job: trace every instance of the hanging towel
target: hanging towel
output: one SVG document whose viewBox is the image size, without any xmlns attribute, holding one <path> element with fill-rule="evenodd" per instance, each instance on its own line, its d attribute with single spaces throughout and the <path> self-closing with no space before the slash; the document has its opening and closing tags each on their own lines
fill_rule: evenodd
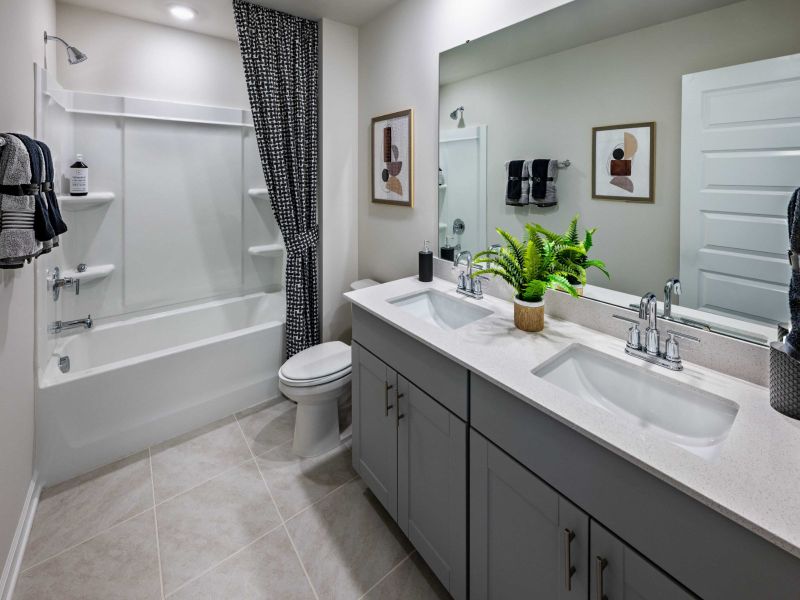
<svg viewBox="0 0 800 600">
<path fill-rule="evenodd" d="M 789 256 L 792 269 L 789 293 L 789 303 L 791 319 L 791 331 L 785 341 L 790 347 L 790 351 L 800 351 L 800 187 L 791 196 L 788 209 L 789 249 Z"/>
<path fill-rule="evenodd" d="M 530 175 L 531 161 L 526 160 L 523 164 L 521 178 L 521 191 L 520 204 L 525 205 L 530 204 Z"/>
<path fill-rule="evenodd" d="M 37 191 L 34 195 L 36 203 L 36 210 L 34 222 L 34 230 L 36 234 L 36 239 L 43 243 L 43 253 L 49 252 L 52 247 L 52 241 L 55 236 L 55 233 L 49 219 L 46 201 L 41 191 Z M 32 139 L 27 136 L 15 133 L 14 135 L 24 144 L 28 154 L 30 162 L 31 178 L 30 182 L 39 185 L 41 184 L 42 165 L 40 160 L 39 147 Z"/>
<path fill-rule="evenodd" d="M 25 145 L 17 137 L 7 134 L 1 134 L 6 143 L 0 149 L 0 185 L 4 186 L 0 195 L 0 268 L 8 269 L 21 267 L 26 259 L 31 259 L 38 254 L 40 247 L 36 240 L 34 228 L 36 201 L 33 194 L 24 194 L 22 187 L 13 191 L 14 186 L 28 186 L 31 180 L 30 160 Z"/>
<path fill-rule="evenodd" d="M 48 205 L 50 220 L 56 235 L 60 235 L 64 233 L 68 230 L 67 226 L 62 217 L 55 190 L 54 174 L 54 170 L 51 151 L 47 145 L 43 142 L 36 140 L 43 154 L 45 167 L 45 185 L 44 190 Z M 54 241 L 54 246 L 58 246 L 57 237 Z"/>
<path fill-rule="evenodd" d="M 49 205 L 48 197 L 44 191 L 46 178 L 45 161 L 44 155 L 36 140 L 31 140 L 33 143 L 33 148 L 38 158 L 39 166 L 39 175 L 38 182 L 40 186 L 39 191 L 39 196 L 45 215 L 46 222 L 50 224 L 50 227 L 53 231 L 53 237 L 49 240 L 42 241 L 42 253 L 52 252 L 52 248 L 58 245 L 58 238 L 53 227 L 52 216 Z"/>
<path fill-rule="evenodd" d="M 549 159 L 534 159 L 531 165 L 531 202 L 539 207 L 548 207 L 555 206 L 558 202 L 557 197 L 556 182 L 558 175 L 558 164 L 557 160 Z"/>
<path fill-rule="evenodd" d="M 507 179 L 506 200 L 506 205 L 520 206 L 528 203 L 527 197 L 523 203 L 522 190 L 522 180 L 524 160 L 512 160 L 505 163 Z"/>
</svg>

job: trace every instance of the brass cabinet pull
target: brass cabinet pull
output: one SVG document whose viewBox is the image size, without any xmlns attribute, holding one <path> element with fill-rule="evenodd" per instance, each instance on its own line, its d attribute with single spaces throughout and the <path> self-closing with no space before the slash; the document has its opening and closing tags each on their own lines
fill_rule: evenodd
<svg viewBox="0 0 800 600">
<path fill-rule="evenodd" d="M 565 581 L 565 586 L 567 591 L 571 591 L 571 579 L 576 571 L 576 567 L 572 565 L 571 556 L 571 543 L 575 537 L 575 533 L 566 527 L 563 532 L 564 542 Z"/>
<path fill-rule="evenodd" d="M 607 596 L 604 593 L 604 571 L 608 565 L 608 561 L 604 558 L 597 556 L 596 559 L 596 600 L 608 600 Z"/>
<path fill-rule="evenodd" d="M 393 389 L 393 385 L 386 382 L 385 385 L 385 416 L 388 417 L 389 411 L 394 406 L 389 404 L 389 389 Z"/>
</svg>

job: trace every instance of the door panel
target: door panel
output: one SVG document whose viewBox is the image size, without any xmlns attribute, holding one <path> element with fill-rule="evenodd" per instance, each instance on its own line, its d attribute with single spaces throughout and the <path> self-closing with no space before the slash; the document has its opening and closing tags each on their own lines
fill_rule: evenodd
<svg viewBox="0 0 800 600">
<path fill-rule="evenodd" d="M 611 600 L 689 600 L 697 598 L 687 591 L 631 548 L 596 522 L 591 520 L 591 549 L 590 553 L 591 571 L 591 600 L 600 600 L 604 598 Z"/>
<path fill-rule="evenodd" d="M 397 433 L 396 420 L 397 392 L 396 373 L 384 363 L 354 342 L 352 346 L 353 384 L 353 466 L 393 518 L 397 519 Z"/>
<path fill-rule="evenodd" d="M 681 243 L 680 276 L 684 283 L 681 304 L 702 310 L 768 323 L 788 320 L 788 286 L 790 268 L 786 259 L 787 237 L 786 211 L 791 192 L 799 185 L 800 157 L 800 54 L 687 75 L 683 76 L 681 183 Z"/>
<path fill-rule="evenodd" d="M 473 599 L 512 600 L 520 598 L 563 599 L 586 598 L 588 585 L 588 571 L 586 561 L 588 550 L 588 517 L 535 476 L 473 430 L 470 435 L 470 593 Z M 567 583 L 568 566 L 575 568 Z"/>
<path fill-rule="evenodd" d="M 467 598 L 466 564 L 467 548 L 466 482 L 467 425 L 410 382 L 399 375 L 398 454 L 398 523 L 428 565 L 456 600 Z"/>
</svg>

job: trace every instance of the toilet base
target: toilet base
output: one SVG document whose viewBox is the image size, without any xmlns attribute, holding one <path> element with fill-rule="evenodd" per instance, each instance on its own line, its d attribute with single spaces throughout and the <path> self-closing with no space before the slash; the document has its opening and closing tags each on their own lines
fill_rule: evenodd
<svg viewBox="0 0 800 600">
<path fill-rule="evenodd" d="M 298 401 L 293 442 L 293 453 L 304 458 L 319 456 L 337 447 L 340 442 L 338 402 L 329 402 L 309 404 Z"/>
</svg>

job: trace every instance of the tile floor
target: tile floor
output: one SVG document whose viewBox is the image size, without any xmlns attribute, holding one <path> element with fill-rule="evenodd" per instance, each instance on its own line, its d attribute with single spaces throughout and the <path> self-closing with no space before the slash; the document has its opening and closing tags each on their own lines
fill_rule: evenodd
<svg viewBox="0 0 800 600">
<path fill-rule="evenodd" d="M 280 397 L 45 491 L 41 496 L 14 596 L 14 600 L 164 599 L 303 599 L 436 600 L 450 597 L 352 469 L 349 441 L 322 457 L 301 460 L 290 452 L 296 406 Z"/>
</svg>

